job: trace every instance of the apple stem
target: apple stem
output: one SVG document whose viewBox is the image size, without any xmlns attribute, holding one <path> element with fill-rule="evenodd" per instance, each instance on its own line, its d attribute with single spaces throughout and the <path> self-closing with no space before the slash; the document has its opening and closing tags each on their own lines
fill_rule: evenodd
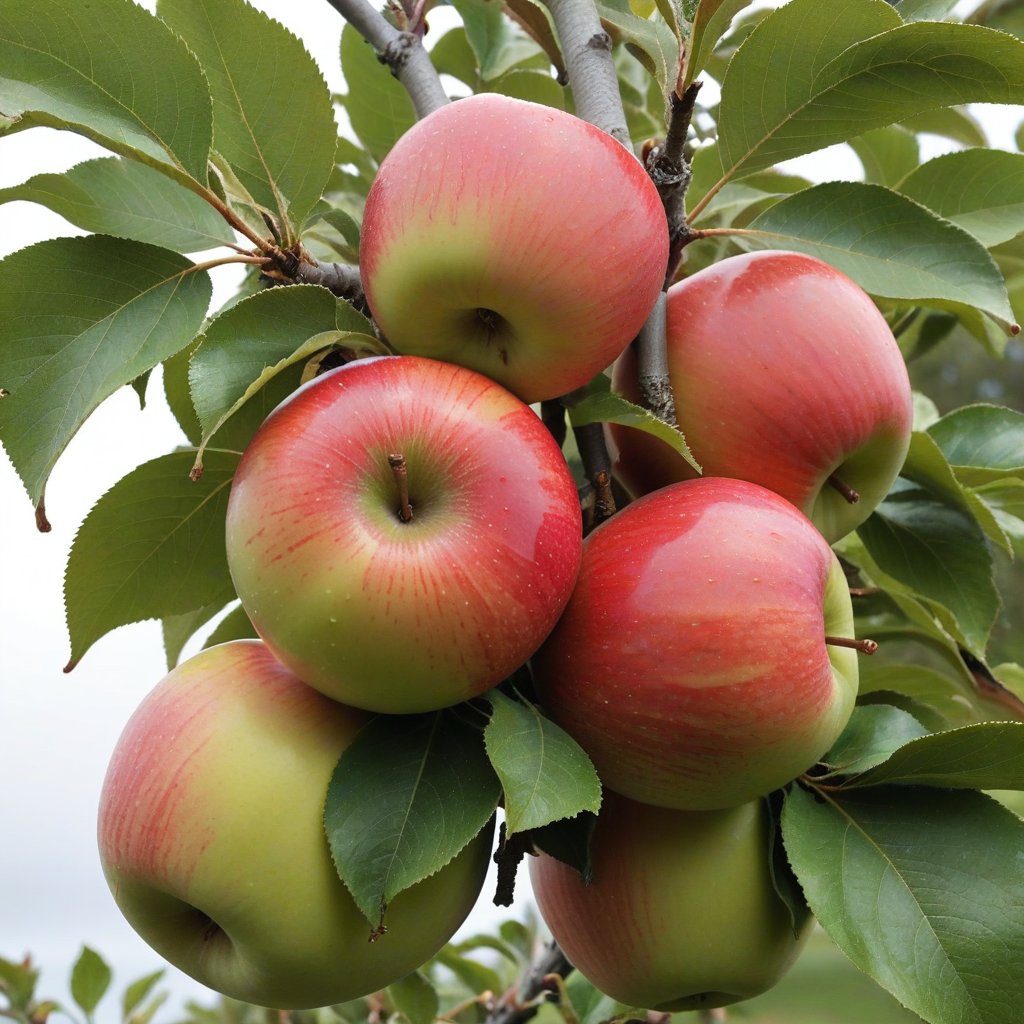
<svg viewBox="0 0 1024 1024">
<path fill-rule="evenodd" d="M 826 636 L 824 642 L 828 645 L 853 649 L 866 655 L 872 655 L 878 650 L 878 642 L 868 639 L 858 639 L 842 637 Z"/>
<path fill-rule="evenodd" d="M 413 509 L 410 503 L 406 459 L 401 453 L 393 453 L 388 455 L 388 460 L 398 486 L 400 503 L 398 514 L 402 522 L 409 523 L 413 518 Z"/>
<path fill-rule="evenodd" d="M 858 492 L 843 481 L 834 473 L 828 477 L 827 481 L 828 485 L 834 489 L 850 504 L 855 504 L 859 502 L 860 496 Z"/>
</svg>

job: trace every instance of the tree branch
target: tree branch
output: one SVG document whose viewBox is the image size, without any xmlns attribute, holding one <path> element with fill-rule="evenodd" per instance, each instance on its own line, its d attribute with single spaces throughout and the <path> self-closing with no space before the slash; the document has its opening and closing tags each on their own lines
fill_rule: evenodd
<svg viewBox="0 0 1024 1024">
<path fill-rule="evenodd" d="M 563 978 L 572 972 L 573 968 L 558 945 L 552 940 L 545 948 L 543 953 L 532 964 L 517 986 L 507 991 L 497 1002 L 485 1020 L 485 1024 L 522 1024 L 536 1015 L 541 1004 L 540 996 L 551 988 L 548 976 L 557 975 Z"/>
<path fill-rule="evenodd" d="M 619 90 L 617 75 L 612 54 L 612 41 L 604 29 L 592 0 L 543 0 L 552 16 L 564 56 L 577 116 L 599 127 L 632 151 L 632 146 Z"/>
<path fill-rule="evenodd" d="M 418 119 L 450 102 L 438 74 L 418 35 L 411 31 L 402 32 L 394 26 L 366 0 L 327 0 L 377 52 L 378 58 L 390 68 L 393 74 L 405 88 L 412 100 Z"/>
<path fill-rule="evenodd" d="M 643 404 L 660 419 L 674 426 L 678 426 L 668 365 L 666 335 L 667 323 L 667 294 L 662 290 L 651 313 L 634 343 L 637 360 L 637 379 Z"/>
</svg>

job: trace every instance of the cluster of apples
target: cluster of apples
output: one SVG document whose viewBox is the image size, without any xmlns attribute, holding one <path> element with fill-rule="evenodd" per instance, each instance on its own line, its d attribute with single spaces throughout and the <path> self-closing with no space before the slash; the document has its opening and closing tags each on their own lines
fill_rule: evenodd
<svg viewBox="0 0 1024 1024">
<path fill-rule="evenodd" d="M 631 1005 L 677 1009 L 728 1003 L 767 988 L 794 957 L 800 939 L 768 876 L 768 825 L 760 798 L 808 769 L 838 736 L 852 709 L 857 683 L 849 592 L 829 542 L 853 527 L 887 491 L 905 455 L 912 409 L 904 365 L 883 317 L 852 282 L 817 260 L 779 252 L 732 258 L 673 287 L 669 299 L 669 364 L 682 426 L 708 477 L 689 481 L 687 465 L 651 436 L 615 431 L 618 477 L 639 498 L 583 541 L 577 489 L 559 447 L 528 404 L 572 391 L 615 362 L 615 387 L 634 395 L 630 345 L 660 293 L 669 246 L 662 202 L 640 163 L 613 139 L 567 113 L 490 94 L 459 101 L 420 121 L 382 163 L 365 208 L 360 270 L 380 330 L 400 355 L 361 359 L 313 379 L 267 417 L 242 457 L 232 487 L 225 532 L 234 587 L 260 638 L 208 649 L 172 671 L 142 703 L 118 743 L 104 784 L 99 823 L 101 863 L 127 920 L 165 957 L 212 988 L 261 1005 L 296 1008 L 342 1002 L 381 988 L 423 964 L 452 936 L 481 891 L 491 836 L 482 834 L 438 874 L 401 894 L 388 908 L 388 932 L 375 941 L 332 865 L 322 825 L 323 798 L 337 759 L 370 715 L 436 711 L 484 693 L 530 661 L 543 706 L 591 755 L 608 790 L 593 838 L 594 884 L 543 854 L 531 866 L 540 911 L 572 962 L 600 989 Z"/>
</svg>

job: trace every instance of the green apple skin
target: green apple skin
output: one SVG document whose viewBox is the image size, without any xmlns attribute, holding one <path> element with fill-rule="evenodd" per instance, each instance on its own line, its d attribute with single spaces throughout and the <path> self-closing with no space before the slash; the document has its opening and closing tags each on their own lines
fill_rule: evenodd
<svg viewBox="0 0 1024 1024">
<path fill-rule="evenodd" d="M 668 257 L 668 232 L 662 203 L 642 164 L 626 148 L 593 125 L 560 110 L 492 93 L 459 100 L 432 113 L 408 130 L 383 161 L 367 197 L 361 235 L 360 262 L 362 281 L 373 316 L 390 343 L 400 352 L 461 363 L 490 376 L 530 403 L 569 393 L 609 366 L 640 330 L 662 288 Z"/>
<path fill-rule="evenodd" d="M 323 697 L 279 665 L 261 641 L 236 641 L 203 651 L 174 670 L 148 695 L 128 723 L 113 753 L 102 791 L 98 827 L 101 862 L 114 898 L 130 924 L 162 956 L 198 981 L 234 998 L 277 1008 L 306 1008 L 346 1001 L 384 987 L 427 961 L 455 932 L 480 894 L 489 856 L 489 834 L 481 834 L 442 871 L 399 895 L 387 909 L 385 935 L 370 944 L 370 928 L 333 868 L 323 824 L 324 799 L 337 759 L 369 716 Z"/>
<path fill-rule="evenodd" d="M 792 252 L 766 251 L 729 257 L 671 287 L 667 299 L 668 366 L 679 424 L 704 475 L 742 478 L 773 489 L 807 514 L 831 544 L 856 528 L 886 495 L 901 468 L 909 446 L 912 423 L 912 395 L 905 364 L 890 328 L 868 295 L 838 270 L 812 257 Z M 615 475 L 634 496 L 695 475 L 687 463 L 660 440 L 629 427 L 610 426 Z M 613 368 L 614 389 L 635 401 L 639 398 L 635 356 L 628 350 Z M 859 493 L 859 501 L 851 503 L 827 481 L 832 474 Z"/>
<path fill-rule="evenodd" d="M 705 478 L 668 486 L 630 504 L 587 536 L 579 579 L 565 613 L 532 662 L 538 693 L 546 711 L 586 749 L 606 786 L 633 799 L 662 806 L 695 810 L 731 807 L 771 792 L 810 768 L 838 737 L 852 712 L 858 685 L 857 653 L 851 649 L 825 644 L 826 636 L 853 638 L 853 616 L 848 587 L 839 561 L 808 518 L 782 498 L 757 484 L 725 478 Z"/>
<path fill-rule="evenodd" d="M 500 385 L 464 367 L 416 357 L 392 356 L 358 360 L 309 382 L 269 416 L 246 449 L 233 481 L 226 522 L 227 557 L 237 593 L 256 630 L 282 662 L 306 682 L 343 703 L 387 714 L 437 710 L 480 694 L 510 675 L 532 655 L 556 622 L 574 586 L 582 548 L 578 494 L 563 455 L 536 414 Z M 394 452 L 404 455 L 413 519 L 401 521 L 398 484 L 388 459 Z"/>
<path fill-rule="evenodd" d="M 768 813 L 762 800 L 718 811 L 678 811 L 646 805 L 606 792 L 591 843 L 593 878 L 587 885 L 576 870 L 543 853 L 530 861 L 531 883 L 542 917 L 570 961 L 598 990 L 629 1006 L 672 1012 L 720 1007 L 753 997 L 772 987 L 795 961 L 814 921 L 806 912 L 795 925 L 788 909 L 775 892 L 769 872 L 770 843 Z"/>
</svg>

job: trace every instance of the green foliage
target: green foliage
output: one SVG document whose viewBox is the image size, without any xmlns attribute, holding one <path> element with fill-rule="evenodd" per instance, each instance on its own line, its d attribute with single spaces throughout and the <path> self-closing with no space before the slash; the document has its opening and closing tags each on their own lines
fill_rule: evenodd
<svg viewBox="0 0 1024 1024">
<path fill-rule="evenodd" d="M 855 965 L 932 1024 L 1014 1024 L 1024 1003 L 1020 820 L 974 790 L 1024 789 L 1024 674 L 1018 665 L 1021 573 L 1011 559 L 1024 553 L 1024 411 L 1004 352 L 1024 312 L 1024 155 L 992 149 L 968 103 L 1024 103 L 1024 25 L 1020 3 L 978 3 L 967 24 L 955 20 L 953 0 L 792 0 L 769 13 L 745 0 L 602 0 L 596 8 L 609 37 L 633 142 L 664 135 L 669 92 L 711 75 L 722 84 L 720 103 L 696 101 L 688 211 L 694 234 L 683 274 L 745 248 L 805 251 L 839 267 L 874 297 L 899 336 L 923 410 L 900 480 L 865 525 L 838 545 L 856 592 L 857 633 L 880 640 L 880 654 L 862 666 L 861 706 L 823 763 L 786 789 L 781 823 L 786 853 L 815 915 Z M 191 446 L 144 463 L 102 497 L 81 526 L 68 561 L 65 589 L 72 666 L 110 629 L 150 617 L 161 621 L 168 666 L 205 629 L 205 644 L 255 633 L 235 598 L 224 555 L 223 516 L 237 457 L 269 411 L 329 361 L 387 351 L 365 314 L 321 285 L 295 284 L 288 268 L 358 258 L 363 202 L 379 163 L 416 118 L 408 93 L 351 25 L 340 34 L 346 127 L 341 138 L 321 72 L 291 33 L 241 0 L 159 0 L 156 17 L 126 0 L 92 0 L 88 5 L 0 0 L 0 137 L 44 125 L 77 132 L 113 154 L 0 190 L 0 203 L 34 201 L 92 234 L 42 242 L 0 260 L 0 438 L 45 526 L 45 483 L 74 434 L 103 400 L 162 366 L 165 395 Z M 587 756 L 527 698 L 505 686 L 479 704 L 439 714 L 373 719 L 342 758 L 326 801 L 325 820 L 335 864 L 373 930 L 384 924 L 390 899 L 443 866 L 480 832 L 503 802 L 508 833 L 583 869 L 601 785 Z M 471 92 L 492 91 L 574 110 L 563 58 L 547 8 L 530 0 L 454 0 L 458 25 L 429 42 L 436 67 Z M 456 1021 L 483 1020 L 486 994 L 510 989 L 539 946 L 535 921 L 446 947 L 436 959 L 376 996 L 372 1012 L 423 1024 L 449 1012 Z M 615 421 L 657 434 L 698 469 L 680 431 L 614 395 L 602 375 L 566 402 L 573 427 Z M 0 959 L 0 991 L 14 1020 L 43 1022 L 57 1004 L 36 1001 L 34 967 Z M 864 166 L 864 181 L 811 181 L 779 162 L 846 143 Z M 111 986 L 111 969 L 87 947 L 74 968 L 71 995 L 88 1022 Z M 565 1020 L 596 1024 L 622 1010 L 576 975 L 564 986 Z M 162 1003 L 159 972 L 132 983 L 122 995 L 122 1020 L 147 1024 Z M 211 276 L 220 261 L 248 264 L 247 281 L 220 312 L 210 312 Z M 226 1000 L 220 1008 L 190 1007 L 192 1022 L 263 1020 L 262 1011 Z M 870 984 L 823 945 L 808 957 L 860 993 Z M 372 1007 L 363 999 L 300 1021 L 365 1021 Z M 1007 377 L 1006 407 L 985 401 L 975 371 Z M 795 994 L 784 1019 L 847 1022 L 839 1006 L 802 1012 Z M 910 1020 L 910 1013 L 872 987 L 878 1007 L 859 1020 Z M 736 1020 L 782 1020 L 766 996 L 734 1011 Z M 944 393 L 935 365 L 958 368 L 963 393 Z M 922 162 L 923 135 L 940 135 L 953 150 Z M 183 254 L 214 249 L 222 255 L 199 267 Z"/>
</svg>

